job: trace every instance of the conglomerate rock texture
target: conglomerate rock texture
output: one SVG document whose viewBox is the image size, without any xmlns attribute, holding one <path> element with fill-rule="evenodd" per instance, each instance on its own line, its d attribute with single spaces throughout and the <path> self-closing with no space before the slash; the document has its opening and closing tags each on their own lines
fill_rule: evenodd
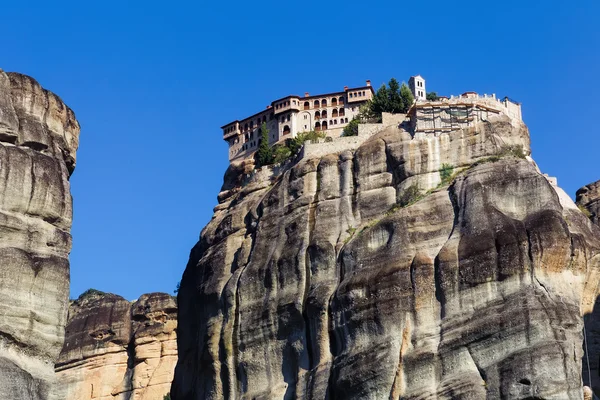
<svg viewBox="0 0 600 400">
<path fill-rule="evenodd" d="M 175 299 L 166 293 L 154 293 L 142 295 L 139 299 L 132 303 L 117 295 L 100 293 L 90 293 L 71 303 L 66 331 L 65 343 L 56 368 L 58 380 L 58 397 L 67 400 L 161 400 L 169 391 L 177 359 L 176 340 L 176 317 L 177 307 Z"/>
<path fill-rule="evenodd" d="M 600 276 L 600 230 L 586 218 L 560 188 L 552 186 L 531 160 L 509 155 L 506 145 L 521 145 L 529 153 L 529 135 L 524 124 L 501 116 L 480 125 L 435 137 L 416 139 L 396 126 L 374 135 L 355 152 L 344 152 L 254 171 L 250 163 L 230 166 L 214 215 L 191 254 L 179 291 L 178 363 L 171 392 L 172 400 L 227 399 L 579 399 L 583 398 L 582 368 L 583 354 L 582 315 L 591 312 L 597 295 Z M 441 164 L 451 164 L 457 174 L 451 183 L 439 185 Z M 415 184 L 425 193 L 417 202 L 405 196 Z"/>
<path fill-rule="evenodd" d="M 55 380 L 54 365 L 62 348 L 67 312 L 69 288 L 69 264 L 68 257 L 71 247 L 72 198 L 70 193 L 69 178 L 74 168 L 80 128 L 73 112 L 58 96 L 44 89 L 33 78 L 15 73 L 6 73 L 0 70 L 0 259 L 2 263 L 0 270 L 0 397 L 7 399 L 51 399 Z"/>
</svg>

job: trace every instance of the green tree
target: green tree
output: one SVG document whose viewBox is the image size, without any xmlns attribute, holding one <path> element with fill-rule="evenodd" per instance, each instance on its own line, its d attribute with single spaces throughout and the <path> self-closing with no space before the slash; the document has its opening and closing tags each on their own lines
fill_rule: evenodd
<svg viewBox="0 0 600 400">
<path fill-rule="evenodd" d="M 272 164 L 273 160 L 273 150 L 269 144 L 269 130 L 268 130 L 265 122 L 263 122 L 261 126 L 261 137 L 259 142 L 259 146 L 258 150 L 256 154 L 256 161 L 259 168 L 266 165 Z"/>
<path fill-rule="evenodd" d="M 358 126 L 360 122 L 360 118 L 358 117 L 354 117 L 343 130 L 343 136 L 357 136 L 358 134 Z"/>
<path fill-rule="evenodd" d="M 426 99 L 429 101 L 435 101 L 439 99 L 439 97 L 436 92 L 428 92 L 426 95 Z"/>
<path fill-rule="evenodd" d="M 387 110 L 383 110 L 386 112 L 396 113 L 400 113 L 404 112 L 405 108 L 404 100 L 401 93 L 401 88 L 399 82 L 395 78 L 391 78 L 388 84 L 389 89 L 388 90 L 389 101 L 388 104 L 389 106 Z"/>
<path fill-rule="evenodd" d="M 390 98 L 388 90 L 384 83 L 377 91 L 374 95 L 372 100 L 370 104 L 371 110 L 374 114 L 381 118 L 382 112 L 388 112 L 390 106 L 389 101 L 390 103 Z"/>
<path fill-rule="evenodd" d="M 178 294 L 178 293 L 180 289 L 180 282 L 181 284 L 180 280 L 176 285 L 176 287 L 174 291 L 174 294 Z"/>
<path fill-rule="evenodd" d="M 164 395 L 163 400 L 171 400 L 170 393 L 166 393 L 168 394 Z"/>
<path fill-rule="evenodd" d="M 414 98 L 411 91 L 408 86 L 404 83 L 402 83 L 402 85 L 400 89 L 400 94 L 402 98 L 403 102 L 403 109 L 399 112 L 406 113 L 408 110 L 412 105 L 414 101 Z"/>
<path fill-rule="evenodd" d="M 292 154 L 291 149 L 287 146 L 283 145 L 279 145 L 274 147 L 273 158 L 274 163 L 281 163 L 288 159 Z"/>
</svg>

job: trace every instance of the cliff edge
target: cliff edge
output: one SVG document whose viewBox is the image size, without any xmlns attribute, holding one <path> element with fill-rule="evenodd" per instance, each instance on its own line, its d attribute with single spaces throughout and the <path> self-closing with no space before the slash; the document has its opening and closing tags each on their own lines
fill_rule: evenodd
<svg viewBox="0 0 600 400">
<path fill-rule="evenodd" d="M 42 88 L 33 78 L 15 73 L 6 73 L 0 70 L 0 257 L 2 264 L 0 271 L 0 393 L 6 399 L 52 399 L 52 386 L 55 381 L 54 366 L 63 343 L 69 292 L 69 264 L 68 257 L 71 247 L 72 198 L 70 193 L 69 178 L 74 169 L 80 128 L 73 112 L 58 96 Z"/>
<path fill-rule="evenodd" d="M 583 351 L 583 315 L 592 313 L 600 280 L 600 233 L 563 191 L 542 175 L 529 155 L 529 136 L 526 126 L 500 115 L 476 125 L 448 133 L 417 138 L 397 126 L 387 127 L 353 150 L 305 158 L 285 165 L 255 170 L 250 162 L 230 165 L 214 214 L 191 253 L 178 296 L 178 361 L 171 393 L 172 400 L 229 399 L 425 399 L 542 398 L 581 399 L 591 377 L 582 377 Z"/>
</svg>

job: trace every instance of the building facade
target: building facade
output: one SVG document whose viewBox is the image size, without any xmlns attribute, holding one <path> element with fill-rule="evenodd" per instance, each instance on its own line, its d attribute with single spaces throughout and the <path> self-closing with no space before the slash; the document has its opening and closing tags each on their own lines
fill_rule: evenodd
<svg viewBox="0 0 600 400">
<path fill-rule="evenodd" d="M 329 136 L 340 136 L 344 127 L 359 113 L 360 106 L 373 97 L 374 91 L 368 79 L 365 86 L 352 88 L 344 87 L 343 91 L 312 96 L 306 92 L 303 97 L 292 95 L 273 101 L 266 109 L 242 120 L 236 120 L 223 126 L 223 139 L 229 144 L 229 161 L 239 160 L 250 157 L 258 148 L 261 133 L 260 129 L 262 124 L 265 123 L 269 132 L 269 143 L 274 144 L 295 137 L 298 133 L 312 131 L 323 131 Z"/>
<path fill-rule="evenodd" d="M 420 101 L 426 100 L 426 96 L 425 79 L 419 75 L 410 77 L 408 85 L 412 93 L 415 100 Z"/>
</svg>

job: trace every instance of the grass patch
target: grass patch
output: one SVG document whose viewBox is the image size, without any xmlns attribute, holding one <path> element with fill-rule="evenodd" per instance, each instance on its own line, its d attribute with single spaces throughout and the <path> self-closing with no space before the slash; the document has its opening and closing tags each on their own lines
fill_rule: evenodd
<svg viewBox="0 0 600 400">
<path fill-rule="evenodd" d="M 525 153 L 522 145 L 506 145 L 501 147 L 500 151 L 497 155 L 500 157 L 512 157 L 524 159 L 526 158 L 526 154 Z"/>
<path fill-rule="evenodd" d="M 593 218 L 592 217 L 592 213 L 587 209 L 583 206 L 582 205 L 578 205 L 579 210 L 589 219 Z"/>
</svg>

